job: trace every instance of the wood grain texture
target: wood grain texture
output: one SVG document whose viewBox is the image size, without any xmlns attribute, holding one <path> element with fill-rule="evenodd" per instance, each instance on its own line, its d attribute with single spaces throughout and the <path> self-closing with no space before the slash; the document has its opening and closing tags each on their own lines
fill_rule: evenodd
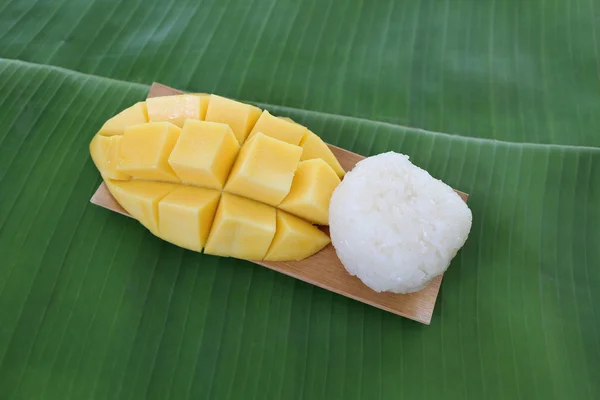
<svg viewBox="0 0 600 400">
<path fill-rule="evenodd" d="M 426 288 L 418 292 L 409 294 L 378 293 L 367 287 L 357 278 L 348 274 L 338 258 L 333 247 L 331 243 L 322 250 L 310 257 L 301 261 L 272 262 L 252 261 L 257 264 L 303 281 L 390 312 L 425 324 L 430 323 L 443 276 L 435 277 Z M 91 198 L 92 203 L 127 216 L 130 216 L 118 203 L 113 197 L 103 182 Z M 345 150 L 335 146 L 328 145 L 346 172 L 351 170 L 355 164 L 366 157 Z M 153 83 L 147 97 L 156 97 L 184 93 L 161 84 Z M 463 200 L 467 201 L 468 195 L 464 193 L 457 191 Z"/>
</svg>

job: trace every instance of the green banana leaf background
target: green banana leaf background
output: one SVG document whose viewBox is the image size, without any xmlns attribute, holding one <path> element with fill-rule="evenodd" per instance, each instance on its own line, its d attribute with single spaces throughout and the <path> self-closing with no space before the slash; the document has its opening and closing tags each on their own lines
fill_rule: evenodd
<svg viewBox="0 0 600 400">
<path fill-rule="evenodd" d="M 600 1 L 591 0 L 0 0 L 0 399 L 600 399 L 600 21 Z M 101 180 L 87 152 L 89 141 L 105 120 L 124 107 L 144 98 L 153 80 L 188 91 L 212 92 L 254 103 L 307 125 L 330 143 L 367 156 L 390 150 L 410 154 L 411 160 L 455 188 L 468 192 L 474 220 L 471 236 L 446 273 L 431 325 L 425 326 L 245 262 L 196 254 L 159 240 L 134 221 L 88 203 Z"/>
</svg>

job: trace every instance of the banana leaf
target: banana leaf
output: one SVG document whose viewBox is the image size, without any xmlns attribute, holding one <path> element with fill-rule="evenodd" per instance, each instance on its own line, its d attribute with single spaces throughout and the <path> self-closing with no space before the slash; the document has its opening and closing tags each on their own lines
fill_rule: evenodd
<svg viewBox="0 0 600 400">
<path fill-rule="evenodd" d="M 0 5 L 0 57 L 57 66 L 116 79 L 149 84 L 154 80 L 180 89 L 218 93 L 240 99 L 393 123 L 466 136 L 523 142 L 600 146 L 598 107 L 598 81 L 600 77 L 600 3 L 596 0 L 267 0 L 68 0 L 1 0 Z"/>
<path fill-rule="evenodd" d="M 229 0 L 225 1 L 0 1 L 0 399 L 206 399 L 440 399 L 600 399 L 600 246 L 600 150 L 598 26 L 600 5 L 593 0 L 517 1 L 470 0 L 368 1 Z M 471 236 L 446 273 L 430 327 L 425 326 L 245 262 L 197 254 L 160 241 L 131 220 L 91 205 L 89 199 L 101 180 L 88 154 L 89 141 L 104 121 L 124 107 L 144 98 L 154 79 L 184 90 L 218 93 L 254 103 L 307 125 L 330 143 L 367 156 L 390 150 L 409 154 L 413 162 L 454 187 L 469 193 L 474 220 Z"/>
</svg>

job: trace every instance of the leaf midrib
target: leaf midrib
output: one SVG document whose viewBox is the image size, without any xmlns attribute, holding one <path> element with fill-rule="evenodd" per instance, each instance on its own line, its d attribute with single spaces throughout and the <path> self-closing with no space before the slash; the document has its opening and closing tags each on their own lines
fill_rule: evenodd
<svg viewBox="0 0 600 400">
<path fill-rule="evenodd" d="M 274 108 L 282 110 L 287 110 L 332 118 L 351 120 L 357 122 L 361 122 L 402 129 L 412 131 L 416 131 L 423 134 L 446 137 L 456 140 L 456 139 L 469 142 L 490 143 L 496 145 L 500 144 L 512 147 L 529 148 L 564 149 L 575 150 L 600 151 L 600 147 L 590 146 L 540 143 L 532 142 L 517 142 L 461 135 L 456 133 L 450 133 L 427 130 L 422 128 L 409 126 L 371 119 L 340 114 L 334 114 L 321 111 L 305 109 L 260 102 L 247 101 L 243 99 L 235 99 L 239 101 L 256 105 L 262 108 Z M 119 79 L 75 70 L 59 66 L 38 63 L 16 59 L 0 57 L 0 63 L 9 63 L 16 64 L 21 66 L 52 70 L 60 73 L 108 81 L 122 85 L 132 86 L 145 89 L 149 89 L 151 85 L 142 83 L 128 81 Z"/>
</svg>

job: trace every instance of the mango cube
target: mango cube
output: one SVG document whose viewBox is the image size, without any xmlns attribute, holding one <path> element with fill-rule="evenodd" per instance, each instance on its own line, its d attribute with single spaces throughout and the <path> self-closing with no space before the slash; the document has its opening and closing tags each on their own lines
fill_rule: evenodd
<svg viewBox="0 0 600 400">
<path fill-rule="evenodd" d="M 307 135 L 304 138 L 300 145 L 303 150 L 301 158 L 301 161 L 320 158 L 327 162 L 341 179 L 346 174 L 339 162 L 326 143 L 318 136 L 312 132 L 308 131 Z"/>
<path fill-rule="evenodd" d="M 227 192 L 265 203 L 276 207 L 289 193 L 302 150 L 299 146 L 292 145 L 270 137 L 258 132 L 257 134 L 247 141 L 240 151 L 224 189 Z"/>
<path fill-rule="evenodd" d="M 173 170 L 183 183 L 221 190 L 236 158 L 239 150 L 239 145 L 235 136 L 229 126 L 224 124 L 187 119 L 168 161 Z"/>
<path fill-rule="evenodd" d="M 159 236 L 158 203 L 162 199 L 168 194 L 177 188 L 176 184 L 160 182 L 144 181 L 139 180 L 123 181 L 107 180 L 106 183 L 109 190 L 120 205 L 130 214 L 154 234 Z"/>
<path fill-rule="evenodd" d="M 204 120 L 210 96 L 206 95 L 184 94 L 182 95 L 176 95 L 150 98 L 146 100 L 149 122 L 161 122 L 168 121 L 182 128 L 187 119 Z"/>
<path fill-rule="evenodd" d="M 243 144 L 251 130 L 260 116 L 261 110 L 257 107 L 239 102 L 216 95 L 211 94 L 206 115 L 205 120 L 211 122 L 215 122 L 228 124 L 237 138 L 240 145 Z"/>
<path fill-rule="evenodd" d="M 266 135 L 293 145 L 299 145 L 304 136 L 308 131 L 308 129 L 301 125 L 272 115 L 266 110 L 264 110 L 250 133 L 249 138 L 250 138 L 258 132 L 260 132 Z"/>
<path fill-rule="evenodd" d="M 223 192 L 204 251 L 208 254 L 252 260 L 262 260 L 268 251 L 276 231 L 276 212 L 275 208 L 247 199 Z"/>
<path fill-rule="evenodd" d="M 331 242 L 329 236 L 313 225 L 299 218 L 280 210 L 277 210 L 276 232 L 273 240 L 264 260 L 271 261 L 301 260 L 314 254 Z"/>
<path fill-rule="evenodd" d="M 200 252 L 205 245 L 218 204 L 220 195 L 219 191 L 188 186 L 180 186 L 159 201 L 158 206 L 159 231 L 160 237 L 181 247 Z"/>
<path fill-rule="evenodd" d="M 116 169 L 119 163 L 119 156 L 120 142 L 123 136 L 118 135 L 112 136 L 108 136 L 96 135 L 92 140 L 90 144 L 90 151 L 91 157 L 103 178 L 108 179 L 125 180 L 129 180 L 130 176 Z"/>
<path fill-rule="evenodd" d="M 127 128 L 121 141 L 120 152 L 120 162 L 117 168 L 119 171 L 140 179 L 174 182 L 179 182 L 179 180 L 169 164 L 168 159 L 177 141 L 181 130 L 176 126 L 168 122 L 153 122 L 137 125 Z"/>
<path fill-rule="evenodd" d="M 148 122 L 148 112 L 145 102 L 139 102 L 122 111 L 104 123 L 99 132 L 100 135 L 110 136 L 115 135 L 122 135 L 125 129 L 131 126 Z"/>
<path fill-rule="evenodd" d="M 340 179 L 330 166 L 320 158 L 300 162 L 294 178 L 290 192 L 287 196 L 281 203 L 278 208 L 288 212 L 311 222 L 322 225 L 328 225 L 329 207 L 329 202 L 334 190 L 341 183 Z"/>
</svg>

